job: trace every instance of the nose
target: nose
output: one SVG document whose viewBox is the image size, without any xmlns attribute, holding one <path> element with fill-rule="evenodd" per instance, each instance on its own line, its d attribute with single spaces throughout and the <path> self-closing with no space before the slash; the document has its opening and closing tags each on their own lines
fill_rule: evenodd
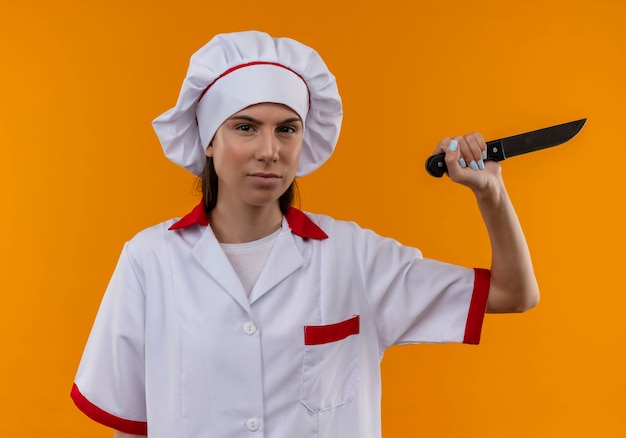
<svg viewBox="0 0 626 438">
<path fill-rule="evenodd" d="M 268 130 L 268 132 L 264 132 L 263 135 L 259 136 L 258 143 L 255 156 L 257 160 L 267 162 L 275 162 L 278 160 L 279 152 L 279 145 L 273 133 Z"/>
</svg>

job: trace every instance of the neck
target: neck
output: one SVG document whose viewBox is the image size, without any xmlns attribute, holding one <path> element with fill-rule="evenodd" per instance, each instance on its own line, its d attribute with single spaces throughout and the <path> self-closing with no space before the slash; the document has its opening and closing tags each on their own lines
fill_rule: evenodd
<svg viewBox="0 0 626 438">
<path fill-rule="evenodd" d="M 217 239 L 221 243 L 244 243 L 260 239 L 267 236 L 280 228 L 283 216 L 278 204 L 269 206 L 255 207 L 251 207 L 241 210 L 234 211 L 224 207 L 218 203 L 215 207 L 209 214 L 210 225 Z"/>
</svg>

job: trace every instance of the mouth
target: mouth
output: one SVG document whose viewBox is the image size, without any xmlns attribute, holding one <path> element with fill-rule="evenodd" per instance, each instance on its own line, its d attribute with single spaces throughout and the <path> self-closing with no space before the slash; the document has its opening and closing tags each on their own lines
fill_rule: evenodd
<svg viewBox="0 0 626 438">
<path fill-rule="evenodd" d="M 283 177 L 273 173 L 257 172 L 248 174 L 248 176 L 255 186 L 260 187 L 274 187 L 281 183 Z"/>
<path fill-rule="evenodd" d="M 268 179 L 280 179 L 281 177 L 275 174 L 271 173 L 267 173 L 257 172 L 259 173 L 255 173 L 249 174 L 249 176 L 257 178 Z"/>
</svg>

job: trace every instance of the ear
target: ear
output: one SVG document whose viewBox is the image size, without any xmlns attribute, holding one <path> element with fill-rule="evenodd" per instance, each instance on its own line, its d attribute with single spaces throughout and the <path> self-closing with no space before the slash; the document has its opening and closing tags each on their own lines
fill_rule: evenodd
<svg viewBox="0 0 626 438">
<path fill-rule="evenodd" d="M 205 155 L 208 157 L 213 157 L 213 146 L 211 141 L 205 150 Z"/>
</svg>

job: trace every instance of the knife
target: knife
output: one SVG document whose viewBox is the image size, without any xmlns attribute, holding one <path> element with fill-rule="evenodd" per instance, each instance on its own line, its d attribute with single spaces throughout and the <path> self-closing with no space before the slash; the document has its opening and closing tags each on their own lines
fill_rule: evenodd
<svg viewBox="0 0 626 438">
<path fill-rule="evenodd" d="M 551 147 L 561 144 L 571 139 L 581 130 L 587 119 L 582 119 L 533 131 L 487 142 L 487 160 L 500 161 L 510 157 Z M 447 172 L 447 167 L 444 160 L 445 154 L 441 153 L 429 157 L 426 161 L 426 169 L 429 174 L 435 177 L 440 177 Z"/>
</svg>

